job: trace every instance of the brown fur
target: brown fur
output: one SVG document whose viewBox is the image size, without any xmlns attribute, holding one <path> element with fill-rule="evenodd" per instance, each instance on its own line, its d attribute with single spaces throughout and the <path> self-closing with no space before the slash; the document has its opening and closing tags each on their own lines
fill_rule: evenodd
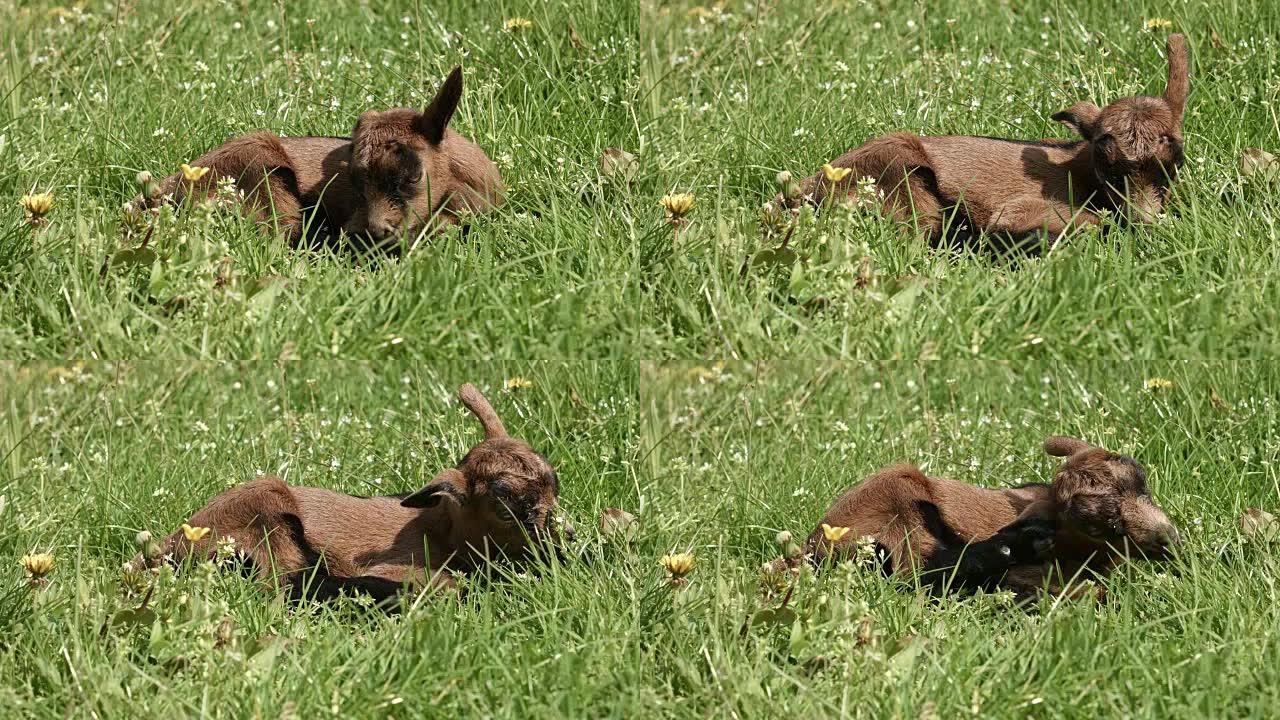
<svg viewBox="0 0 1280 720">
<path fill-rule="evenodd" d="M 834 185 L 820 172 L 802 182 L 802 196 L 817 206 L 830 196 L 853 196 L 859 179 L 873 177 L 887 212 L 900 221 L 914 217 L 927 241 L 941 241 L 944 222 L 955 213 L 954 235 L 980 231 L 1019 239 L 1044 231 L 1053 240 L 1074 226 L 1098 223 L 1097 210 L 1119 211 L 1135 222 L 1147 222 L 1163 209 L 1169 187 L 1183 160 L 1181 125 L 1189 89 L 1187 44 L 1182 34 L 1168 37 L 1168 79 L 1164 97 L 1124 97 L 1101 109 L 1085 101 L 1052 116 L 1080 134 L 1082 141 L 1055 140 L 1025 141 L 963 136 L 923 137 L 904 132 L 873 139 L 830 163 L 854 171 Z M 781 195 L 775 202 L 788 203 Z"/>
<path fill-rule="evenodd" d="M 309 593 L 323 598 L 344 590 L 364 590 L 386 599 L 404 584 L 446 583 L 450 571 L 469 571 L 495 557 L 518 559 L 530 552 L 530 541 L 555 538 L 555 529 L 549 520 L 558 498 L 558 480 L 549 462 L 523 441 L 510 437 L 488 401 L 469 383 L 460 389 L 459 398 L 483 424 L 487 436 L 454 467 L 444 470 L 421 490 L 408 496 L 363 498 L 319 488 L 291 486 L 274 477 L 261 477 L 220 494 L 189 518 L 188 525 L 212 529 L 205 538 L 192 544 L 179 529 L 162 541 L 162 553 L 175 564 L 190 555 L 213 557 L 219 540 L 230 536 L 260 580 L 278 579 L 299 595 L 306 593 L 308 581 L 323 578 L 323 588 Z M 148 561 L 140 555 L 132 561 L 137 568 Z"/>
<path fill-rule="evenodd" d="M 180 203 L 189 195 L 210 196 L 221 178 L 231 178 L 244 195 L 246 209 L 262 223 L 278 222 L 283 233 L 295 244 L 305 238 L 304 226 L 310 221 L 313 236 L 334 235 L 340 230 L 378 245 L 389 245 L 392 238 L 402 234 L 412 238 L 427 229 L 458 224 L 465 212 L 479 213 L 502 203 L 502 182 L 497 168 L 479 147 L 447 127 L 463 93 L 461 68 L 454 69 L 424 113 L 405 108 L 361 114 L 351 137 L 279 137 L 263 131 L 236 138 L 212 150 L 190 164 L 212 170 L 193 186 L 178 172 L 161 182 L 156 196 L 135 198 L 136 205 L 153 207 L 164 201 Z"/>
<path fill-rule="evenodd" d="M 405 228 L 414 233 L 434 216 L 447 224 L 456 224 L 464 213 L 484 211 L 502 202 L 502 187 L 498 169 L 477 146 L 447 127 L 461 97 L 462 81 L 460 69 L 455 69 L 424 113 L 409 109 L 398 109 L 382 112 L 370 111 L 361 115 L 353 132 L 352 179 L 365 201 L 356 212 L 356 221 L 374 241 L 380 241 Z"/>
<path fill-rule="evenodd" d="M 851 531 L 834 545 L 826 540 L 820 524 L 807 539 L 804 550 L 820 563 L 827 555 L 848 556 L 862 537 L 870 536 L 884 553 L 889 573 L 920 571 L 947 544 L 965 546 L 983 542 L 1032 521 L 1046 524 L 1052 534 L 1051 552 L 1040 561 L 1013 565 L 998 583 L 1023 595 L 1062 583 L 1079 573 L 1104 574 L 1126 554 L 1139 552 L 1149 557 L 1162 557 L 1180 540 L 1168 517 L 1154 504 L 1147 489 L 1144 469 L 1131 459 L 1071 438 L 1051 437 L 1044 446 L 1048 454 L 1067 457 L 1051 483 L 1004 489 L 985 489 L 954 480 L 928 477 L 909 464 L 885 468 L 838 497 L 820 522 Z"/>
</svg>

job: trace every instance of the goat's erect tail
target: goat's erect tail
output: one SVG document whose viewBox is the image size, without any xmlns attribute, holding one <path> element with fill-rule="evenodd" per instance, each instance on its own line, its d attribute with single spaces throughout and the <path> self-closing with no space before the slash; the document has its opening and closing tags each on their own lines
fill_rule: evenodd
<svg viewBox="0 0 1280 720">
<path fill-rule="evenodd" d="M 1167 43 L 1168 67 L 1167 85 L 1164 95 L 1164 99 L 1172 112 L 1177 125 L 1181 126 L 1187 99 L 1189 94 L 1189 52 L 1185 37 L 1181 33 L 1168 36 Z"/>
<path fill-rule="evenodd" d="M 468 383 L 459 388 L 458 396 L 461 402 L 475 415 L 482 425 L 487 439 L 506 437 L 508 434 L 505 427 L 488 401 L 472 384 Z"/>
<path fill-rule="evenodd" d="M 1083 441 L 1075 438 L 1064 436 L 1051 436 L 1044 442 L 1044 451 L 1049 455 L 1057 457 L 1068 457 L 1082 451 L 1090 449 L 1094 447 Z"/>
</svg>

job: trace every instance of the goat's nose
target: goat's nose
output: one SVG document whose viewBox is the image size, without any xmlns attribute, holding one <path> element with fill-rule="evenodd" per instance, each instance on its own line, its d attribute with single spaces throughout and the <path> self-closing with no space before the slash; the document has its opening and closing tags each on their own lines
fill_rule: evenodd
<svg viewBox="0 0 1280 720">
<path fill-rule="evenodd" d="M 1175 528 L 1171 525 L 1166 527 L 1155 530 L 1151 536 L 1151 540 L 1150 549 L 1160 554 L 1164 554 L 1170 552 L 1181 545 L 1181 540 Z"/>
<path fill-rule="evenodd" d="M 572 524 L 566 521 L 563 531 L 564 539 L 568 542 L 574 542 L 576 539 L 576 531 Z"/>
<path fill-rule="evenodd" d="M 372 220 L 368 223 L 367 232 L 370 237 L 375 240 L 381 240 L 391 235 L 395 230 L 394 226 L 387 222 L 378 220 Z"/>
<path fill-rule="evenodd" d="M 1182 543 L 1180 536 L 1174 527 L 1171 525 L 1162 530 L 1159 534 L 1158 538 L 1161 545 L 1166 548 L 1172 548 L 1180 546 Z"/>
</svg>

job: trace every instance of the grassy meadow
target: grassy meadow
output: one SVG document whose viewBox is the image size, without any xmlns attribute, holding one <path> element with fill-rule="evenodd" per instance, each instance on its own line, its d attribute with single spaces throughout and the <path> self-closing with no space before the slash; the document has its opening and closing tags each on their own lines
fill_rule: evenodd
<svg viewBox="0 0 1280 720">
<path fill-rule="evenodd" d="M 713 3 L 589 0 L 504 2 L 119 0 L 70 3 L 0 1 L 0 158 L 0 715 L 37 718 L 562 717 L 1268 717 L 1280 701 L 1278 547 L 1240 530 L 1245 508 L 1280 509 L 1280 252 L 1276 176 L 1243 174 L 1238 158 L 1250 146 L 1280 152 L 1280 11 L 1264 0 L 1167 4 L 742 0 Z M 508 428 L 552 460 L 578 541 L 566 555 L 523 573 L 499 566 L 463 580 L 464 593 L 408 598 L 401 614 L 385 616 L 356 599 L 295 607 L 243 577 L 204 566 L 138 578 L 122 572 L 140 530 L 167 534 L 215 493 L 262 473 L 364 496 L 413 491 L 482 437 L 453 394 L 467 381 L 486 391 Z M 871 136 L 893 130 L 1035 138 L 1067 134 L 1047 117 L 1074 102 L 1163 91 L 1165 35 L 1186 32 L 1194 60 L 1184 165 L 1168 213 L 1152 226 L 1080 231 L 1040 255 L 929 248 L 881 217 L 840 210 L 799 216 L 786 248 L 760 221 L 780 170 L 801 177 Z M 1186 551 L 1171 564 L 1130 564 L 1104 582 L 1106 602 L 1057 602 L 1015 610 L 1001 594 L 934 600 L 851 567 L 799 579 L 790 594 L 760 572 L 782 530 L 805 535 L 835 494 L 884 465 L 908 459 L 933 473 L 993 486 L 1048 479 L 1055 465 L 1039 448 L 1048 434 L 1068 433 L 1134 456 L 1147 467 L 1153 492 L 1187 539 Z M 452 127 L 481 145 L 502 170 L 508 204 L 393 258 L 289 247 L 233 214 L 165 211 L 141 229 L 121 218 L 143 169 L 161 177 L 231 136 L 263 127 L 285 135 L 347 135 L 362 110 L 424 105 L 453 65 L 465 67 L 465 95 Z M 669 583 L 659 557 L 689 551 L 697 564 L 682 588 Z M 682 191 L 696 198 L 685 225 L 669 224 L 658 199 Z M 48 551 L 57 563 L 42 586 L 29 584 L 20 557 Z M 46 224 L 28 223 L 18 197 L 52 192 Z M 624 508 L 639 519 L 621 533 L 599 525 L 605 508 Z M 633 153 L 634 163 L 600 163 L 609 147 Z"/>
<path fill-rule="evenodd" d="M 1272 2 L 1224 3 L 1009 3 L 801 2 L 644 4 L 642 43 L 648 125 L 643 129 L 658 158 L 655 190 L 693 191 L 700 203 L 674 247 L 669 236 L 641 246 L 641 260 L 656 276 L 647 335 L 671 357 L 767 357 L 815 353 L 861 361 L 963 356 L 987 359 L 1056 358 L 1266 358 L 1280 345 L 1277 224 L 1280 214 L 1275 187 L 1243 182 L 1237 159 L 1248 146 L 1275 147 L 1280 125 L 1274 106 L 1280 96 L 1280 12 Z M 781 258 L 779 236 L 763 236 L 759 208 L 776 194 L 775 174 L 785 169 L 800 178 L 871 137 L 896 130 L 1033 139 L 1071 135 L 1048 117 L 1082 99 L 1102 105 L 1121 96 L 1164 92 L 1164 37 L 1174 31 L 1187 33 L 1192 53 L 1191 96 L 1183 129 L 1187 154 L 1167 216 L 1153 226 L 1078 233 L 1042 257 L 1002 257 L 972 250 L 932 251 L 880 217 L 844 212 L 804 217 Z M 1152 19 L 1168 20 L 1169 28 L 1144 29 Z"/>
<path fill-rule="evenodd" d="M 675 543 L 709 555 L 715 578 L 696 579 L 723 617 L 693 621 L 714 686 L 702 689 L 700 716 L 839 717 L 1268 717 L 1276 702 L 1279 569 L 1276 547 L 1243 536 L 1237 520 L 1247 506 L 1273 506 L 1280 489 L 1280 372 L 1258 364 L 1196 363 L 1152 366 L 1004 364 L 942 361 L 923 368 L 914 364 L 854 365 L 807 362 L 648 367 L 642 384 L 642 419 L 657 505 L 684 508 Z M 1050 480 L 1060 461 L 1041 452 L 1045 437 L 1070 434 L 1135 457 L 1147 469 L 1151 492 L 1183 534 L 1187 550 L 1173 563 L 1131 563 L 1105 581 L 1106 602 L 1044 600 L 1029 612 L 1010 611 L 999 594 L 931 602 L 910 589 L 895 588 L 872 569 L 848 570 L 798 585 L 788 605 L 797 618 L 781 626 L 761 625 L 739 636 L 737 622 L 764 607 L 781 607 L 780 592 L 722 589 L 779 552 L 774 533 L 784 530 L 805 538 L 836 495 L 886 465 L 909 460 L 930 474 L 997 488 Z"/>
<path fill-rule="evenodd" d="M 600 614 L 594 622 L 622 623 L 625 618 L 573 608 L 610 581 L 608 566 L 587 568 L 564 586 L 499 573 L 491 582 L 477 576 L 468 597 L 430 600 L 394 619 L 351 601 L 297 609 L 235 573 L 163 573 L 148 604 L 158 617 L 156 624 L 122 622 L 119 612 L 141 606 L 146 592 L 122 581 L 121 564 L 136 552 L 133 537 L 141 529 L 167 535 L 215 493 L 267 471 L 296 484 L 318 485 L 365 496 L 415 491 L 483 437 L 476 420 L 452 399 L 458 385 L 470 380 L 489 396 L 511 433 L 526 440 L 550 458 L 563 478 L 562 503 L 568 515 L 590 517 L 605 503 L 636 504 L 638 436 L 636 375 L 617 363 L 519 363 L 517 376 L 504 363 L 480 372 L 471 361 L 433 365 L 332 363 L 187 367 L 173 372 L 143 365 L 21 367 L 3 374 L 7 391 L 0 434 L 6 449 L 0 553 L 13 561 L 36 547 L 54 553 L 58 563 L 48 587 L 35 594 L 23 583 L 5 582 L 0 599 L 1 666 L 0 701 L 14 717 L 395 717 L 546 714 L 587 704 L 590 698 L 528 695 L 524 685 L 545 672 L 543 683 L 565 687 L 584 659 L 574 647 L 593 642 L 579 614 Z M 525 379 L 532 385 L 504 391 L 505 379 Z M 549 643 L 549 626 L 560 627 L 561 639 Z"/>
<path fill-rule="evenodd" d="M 0 346 L 15 359 L 154 357 L 168 354 L 204 360 L 276 359 L 284 355 L 379 359 L 393 352 L 420 359 L 460 354 L 479 360 L 503 357 L 607 357 L 626 348 L 636 323 L 635 226 L 653 210 L 623 190 L 602 187 L 596 159 L 606 147 L 630 145 L 635 135 L 637 9 L 624 3 L 586 1 L 575 4 L 542 2 L 477 9 L 474 3 L 199 2 L 178 7 L 162 2 L 91 3 L 69 8 L 47 3 L 4 3 L 0 78 L 6 91 L 0 107 L 0 194 L 7 198 L 0 280 Z M 160 178 L 232 136 L 263 127 L 283 135 L 347 135 L 364 109 L 427 105 L 444 76 L 458 63 L 465 67 L 463 102 L 451 126 L 488 150 L 510 190 L 509 204 L 485 221 L 425 244 L 404 263 L 380 263 L 316 252 L 292 252 L 239 218 L 195 213 L 160 220 L 150 245 L 166 262 L 154 265 L 119 262 L 104 272 L 104 260 L 141 245 L 142 232 L 125 235 L 119 208 L 138 191 L 134 175 L 144 169 Z M 48 227 L 34 234 L 23 225 L 16 197 L 33 190 L 53 192 L 57 200 Z M 504 19 L 519 16 L 535 23 L 526 30 L 504 31 Z"/>
</svg>

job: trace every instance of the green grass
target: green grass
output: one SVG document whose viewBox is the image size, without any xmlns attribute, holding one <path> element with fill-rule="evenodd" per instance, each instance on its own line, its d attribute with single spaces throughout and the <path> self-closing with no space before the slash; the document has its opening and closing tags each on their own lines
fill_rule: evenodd
<svg viewBox="0 0 1280 720">
<path fill-rule="evenodd" d="M 1273 146 L 1280 127 L 1273 109 L 1280 92 L 1276 42 L 1280 13 L 1268 2 L 1147 4 L 958 2 L 932 12 L 932 5 L 885 2 L 732 4 L 704 19 L 688 14 L 690 3 L 644 3 L 643 67 L 649 123 L 643 131 L 660 161 L 651 185 L 654 193 L 674 188 L 695 192 L 701 204 L 673 250 L 668 232 L 640 255 L 656 275 L 647 335 L 670 357 L 696 358 L 706 354 L 750 358 L 813 353 L 863 360 L 967 356 L 989 359 L 1108 357 L 1128 358 L 1270 357 L 1280 342 L 1276 189 L 1243 189 L 1236 159 L 1246 146 Z M 790 243 L 802 259 L 781 268 L 769 263 L 741 276 L 743 261 L 780 240 L 762 241 L 758 209 L 777 192 L 773 177 L 782 169 L 800 178 L 873 136 L 903 128 L 925 134 L 973 134 L 1032 139 L 1070 135 L 1048 117 L 1080 99 L 1102 103 L 1134 93 L 1159 94 L 1164 88 L 1163 32 L 1143 31 L 1144 18 L 1165 16 L 1190 37 L 1193 58 L 1192 95 L 1184 127 L 1188 157 L 1168 219 L 1151 226 L 1068 238 L 1046 258 L 1010 259 L 979 252 L 935 253 L 882 220 L 839 213 L 804 223 Z M 1220 37 L 1221 50 L 1210 41 L 1209 27 Z"/>
<path fill-rule="evenodd" d="M 0 651 L 0 699 L 14 716 L 281 716 L 288 705 L 301 716 L 336 708 L 359 716 L 416 715 L 433 705 L 449 715 L 548 709 L 583 701 L 582 697 L 523 697 L 524 669 L 546 673 L 546 682 L 563 684 L 582 660 L 574 647 L 593 643 L 583 612 L 609 624 L 625 621 L 608 613 L 573 609 L 598 586 L 612 582 L 609 566 L 584 567 L 570 584 L 498 579 L 490 589 L 480 577 L 468 598 L 428 599 L 401 618 L 386 618 L 351 603 L 296 611 L 233 572 L 209 577 L 197 570 L 158 582 L 150 604 L 168 624 L 102 629 L 119 610 L 141 605 L 139 593 L 122 594 L 120 564 L 130 556 L 138 529 L 167 534 L 214 493 L 266 471 L 293 481 L 365 495 L 413 491 L 482 438 L 478 423 L 450 398 L 460 383 L 471 380 L 489 395 L 511 432 L 547 454 L 565 480 L 562 501 L 569 516 L 590 518 L 606 503 L 636 504 L 638 436 L 636 375 L 615 363 L 498 364 L 479 372 L 470 361 L 424 369 L 410 363 L 374 364 L 339 362 L 303 365 L 190 366 L 174 373 L 147 365 L 7 368 L 0 435 L 5 446 L 1 551 L 8 567 L 0 599 L 0 628 L 7 639 Z M 49 588 L 31 593 L 13 572 L 18 557 L 37 548 L 54 552 L 58 563 Z M 214 632 L 225 617 L 232 626 L 233 642 L 214 649 Z M 502 382 L 517 373 L 534 384 L 529 389 L 502 392 Z M 397 712 L 377 708 L 395 697 L 407 704 Z M 557 645 L 544 635 L 551 625 L 565 630 Z"/>
<path fill-rule="evenodd" d="M 1280 697 L 1277 547 L 1246 540 L 1236 524 L 1244 508 L 1280 506 L 1278 187 L 1240 176 L 1238 154 L 1280 136 L 1280 15 L 1270 3 L 959 3 L 731 1 L 722 8 L 646 0 L 549 2 L 88 2 L 82 9 L 0 0 L 0 156 L 0 706 L 15 717 L 1099 717 L 1271 716 Z M 167 533 L 218 491 L 263 472 L 360 495 L 412 491 L 479 440 L 480 430 L 451 397 L 463 381 L 485 389 L 510 429 L 550 457 L 581 540 L 573 554 L 525 577 L 500 567 L 465 580 L 466 594 L 418 598 L 404 614 L 388 618 L 352 602 L 294 608 L 239 576 L 196 569 L 159 576 L 150 604 L 161 622 L 109 624 L 142 598 L 120 575 L 140 529 Z M 758 212 L 783 168 L 801 176 L 873 135 L 897 129 L 1032 138 L 1066 134 L 1046 118 L 1071 103 L 1163 89 L 1163 33 L 1142 28 L 1158 15 L 1189 35 L 1194 58 L 1185 168 L 1169 216 L 1153 226 L 1079 233 L 1039 258 L 931 249 L 881 219 L 838 212 L 805 218 L 792 239 L 795 262 L 746 264 L 780 241 L 762 237 Z M 1148 468 L 1154 494 L 1187 537 L 1187 552 L 1170 565 L 1130 564 L 1106 581 L 1107 603 L 1046 601 L 1029 612 L 1010 610 L 997 595 L 929 602 L 880 578 L 843 570 L 795 586 L 795 622 L 743 624 L 782 599 L 759 583 L 779 530 L 807 533 L 834 495 L 885 464 L 910 459 L 933 473 L 993 486 L 1048 478 L 1054 466 L 1039 447 L 1048 433 L 1071 433 L 1134 456 Z M 162 175 L 230 136 L 262 127 L 284 134 L 347 134 L 361 110 L 426 103 L 446 71 L 460 62 L 467 86 L 455 126 L 495 158 L 511 191 L 506 207 L 393 259 L 291 249 L 238 218 L 193 212 L 156 221 L 154 265 L 103 270 L 105 260 L 141 241 L 120 226 L 139 169 Z M 630 544 L 602 536 L 596 520 L 608 506 L 635 512 L 642 528 Z M 16 561 L 30 551 L 53 551 L 58 563 L 47 588 L 29 588 Z M 672 191 L 694 192 L 698 205 L 679 234 L 665 222 L 657 199 Z M 693 551 L 698 561 L 687 588 L 670 588 L 657 559 L 671 551 Z M 48 227 L 29 228 L 15 201 L 35 189 L 57 197 Z M 639 157 L 630 183 L 602 176 L 597 158 L 612 146 Z M 534 21 L 525 32 L 502 30 L 512 16 Z M 503 390 L 513 376 L 532 380 L 529 389 Z"/>
<path fill-rule="evenodd" d="M 639 203 L 625 190 L 598 191 L 598 203 L 583 203 L 583 189 L 600 185 L 596 159 L 606 147 L 633 144 L 637 8 L 586 0 L 578 3 L 525 3 L 477 10 L 473 3 L 243 3 L 125 3 L 119 13 L 93 5 L 84 19 L 60 19 L 45 3 L 8 5 L 2 65 L 0 184 L 8 250 L 0 255 L 0 314 L 14 319 L 0 330 L 0 344 L 11 358 L 153 357 L 170 353 L 201 359 L 275 359 L 283 353 L 376 359 L 386 355 L 392 336 L 402 338 L 393 350 L 422 359 L 457 353 L 477 357 L 610 357 L 630 348 L 638 296 L 632 238 Z M 263 237 L 246 222 L 193 215 L 160 224 L 151 242 L 164 259 L 167 283 L 155 283 L 151 266 L 101 273 L 104 260 L 122 246 L 138 246 L 140 238 L 122 241 L 119 206 L 137 192 L 133 178 L 139 169 L 163 176 L 231 136 L 264 127 L 281 134 L 346 135 L 363 109 L 426 104 L 450 67 L 465 66 L 464 100 L 452 126 L 490 151 L 510 189 L 510 203 L 463 237 L 456 233 L 427 244 L 404 261 L 358 264 L 350 257 L 288 251 L 281 241 Z M 58 203 L 49 227 L 36 234 L 23 229 L 17 196 L 34 188 L 54 191 Z M 262 277 L 279 278 L 284 290 L 251 302 L 249 290 Z M 518 15 L 535 21 L 524 33 L 503 32 L 503 18 Z M 569 21 L 587 47 L 576 50 L 566 30 Z M 168 303 L 177 296 L 185 303 L 176 314 Z M 221 272 L 229 281 L 216 291 L 213 281 Z"/>
<path fill-rule="evenodd" d="M 1280 617 L 1276 604 L 1276 547 L 1246 543 L 1236 525 L 1247 506 L 1274 506 L 1280 483 L 1277 471 L 1280 376 L 1273 367 L 1217 363 L 1150 366 L 940 363 L 924 367 L 895 363 L 873 366 L 808 362 L 652 367 L 641 382 L 645 437 L 659 438 L 647 469 L 655 484 L 655 513 L 676 515 L 675 542 L 711 556 L 711 573 L 697 578 L 699 596 L 712 596 L 725 617 L 690 619 L 719 688 L 705 687 L 688 700 L 706 704 L 690 715 L 740 715 L 918 717 L 930 703 L 936 716 L 1058 717 L 1267 716 L 1277 699 L 1274 656 Z M 1045 601 L 1030 613 L 1009 612 L 992 596 L 927 603 L 917 593 L 893 589 L 875 573 L 850 573 L 798 588 L 790 603 L 800 619 L 791 628 L 736 635 L 731 623 L 760 605 L 749 590 L 727 591 L 707 586 L 741 581 L 753 565 L 778 553 L 772 537 L 779 529 L 806 536 L 836 494 L 886 465 L 906 459 L 937 475 L 995 487 L 1049 480 L 1057 463 L 1039 449 L 1046 435 L 1069 433 L 1133 456 L 1146 466 L 1153 495 L 1183 532 L 1187 551 L 1172 564 L 1131 563 L 1106 581 L 1107 603 Z M 1145 390 L 1146 378 L 1172 380 L 1168 390 Z M 858 624 L 866 617 L 873 639 L 858 643 Z"/>
</svg>

